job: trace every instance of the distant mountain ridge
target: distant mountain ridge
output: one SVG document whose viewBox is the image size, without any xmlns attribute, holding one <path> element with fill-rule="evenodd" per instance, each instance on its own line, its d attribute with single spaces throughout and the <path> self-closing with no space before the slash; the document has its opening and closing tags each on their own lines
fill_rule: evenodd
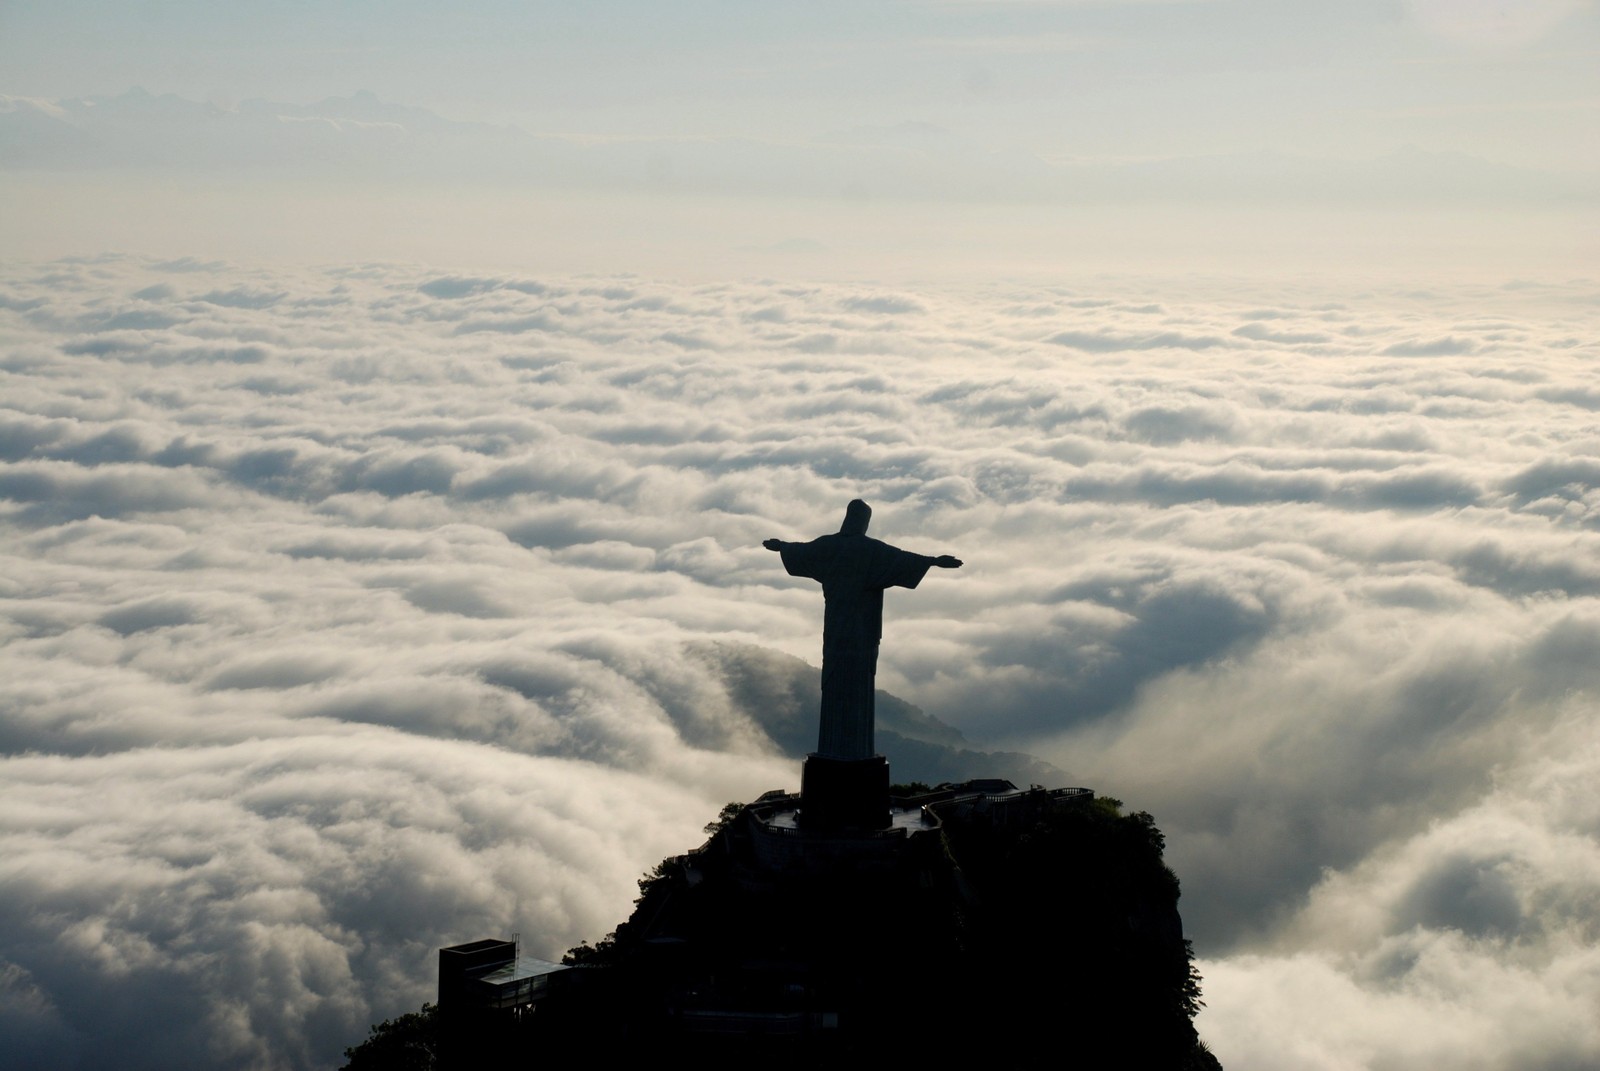
<svg viewBox="0 0 1600 1071">
<path fill-rule="evenodd" d="M 796 657 L 758 646 L 717 642 L 699 642 L 688 645 L 687 652 L 719 676 L 733 705 L 766 733 L 783 755 L 799 759 L 816 749 L 820 711 L 820 676 L 817 668 Z M 1066 776 L 1059 768 L 1023 753 L 976 751 L 960 731 L 886 691 L 876 691 L 876 737 L 878 751 L 888 757 L 895 781 L 933 784 L 989 777 L 1007 779 L 1021 785 L 1063 783 Z"/>
<path fill-rule="evenodd" d="M 480 169 L 491 160 L 512 168 L 536 139 L 514 128 L 446 119 L 427 109 L 386 102 L 367 91 L 303 105 L 251 99 L 229 107 L 136 88 L 118 96 L 47 100 L 0 96 L 0 168 L 134 169 L 335 173 L 354 171 L 405 178 L 459 172 L 464 163 Z"/>
<path fill-rule="evenodd" d="M 768 139 L 690 136 L 584 138 L 534 134 L 514 126 L 448 119 L 421 107 L 388 102 L 365 90 L 304 105 L 253 99 L 227 105 L 134 89 L 118 95 L 51 100 L 0 95 L 0 168 L 23 170 L 142 170 L 397 181 L 446 180 L 458 183 L 511 183 L 538 188 L 763 195 L 915 197 L 1060 203 L 1158 200 L 1177 196 L 1222 201 L 1419 201 L 1507 199 L 1594 201 L 1600 186 L 1593 174 L 1554 174 L 1473 157 L 1412 147 L 1363 160 L 1329 160 L 1270 152 L 1117 160 L 1045 158 L 1014 146 L 985 144 L 924 122 Z"/>
</svg>

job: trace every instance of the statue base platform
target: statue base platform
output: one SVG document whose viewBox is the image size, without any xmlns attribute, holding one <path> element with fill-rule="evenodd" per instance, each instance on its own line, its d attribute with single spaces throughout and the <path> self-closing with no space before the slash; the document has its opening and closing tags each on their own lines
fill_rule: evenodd
<svg viewBox="0 0 1600 1071">
<path fill-rule="evenodd" d="M 856 760 L 834 759 L 813 753 L 806 758 L 803 767 L 799 825 L 806 830 L 885 829 L 891 824 L 888 793 L 889 781 L 889 761 L 882 755 Z"/>
</svg>

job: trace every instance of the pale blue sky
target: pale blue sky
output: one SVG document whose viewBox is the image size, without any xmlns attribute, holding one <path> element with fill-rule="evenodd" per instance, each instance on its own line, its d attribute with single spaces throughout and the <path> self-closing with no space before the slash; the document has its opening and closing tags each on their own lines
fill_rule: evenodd
<svg viewBox="0 0 1600 1071">
<path fill-rule="evenodd" d="M 1433 268 L 1593 263 L 1592 208 L 1600 183 L 1600 10 L 1594 0 L 1111 0 L 922 2 L 442 3 L 0 1 L 0 192 L 27 208 L 0 222 L 8 246 L 45 256 L 111 247 L 187 255 L 200 243 L 217 253 L 524 260 L 536 248 L 555 265 L 679 269 L 700 248 L 708 273 L 728 271 L 735 253 L 830 249 L 829 273 L 862 264 L 1011 263 L 1208 263 L 1401 265 L 1403 251 Z M 390 104 L 495 127 L 447 127 Z M 139 88 L 176 97 L 91 104 Z"/>
<path fill-rule="evenodd" d="M 514 123 L 532 132 L 599 137 L 693 137 L 808 138 L 860 126 L 927 123 L 986 145 L 1053 157 L 1131 157 L 1274 151 L 1347 159 L 1380 154 L 1408 145 L 1543 169 L 1600 167 L 1600 16 L 1587 0 L 1359 0 L 1338 5 L 1285 0 L 1191 0 L 1187 2 L 697 3 L 353 3 L 31 2 L 0 5 L 0 93 L 50 98 L 119 93 L 133 86 L 226 104 L 253 97 L 301 104 L 364 89 L 458 119 Z"/>
</svg>

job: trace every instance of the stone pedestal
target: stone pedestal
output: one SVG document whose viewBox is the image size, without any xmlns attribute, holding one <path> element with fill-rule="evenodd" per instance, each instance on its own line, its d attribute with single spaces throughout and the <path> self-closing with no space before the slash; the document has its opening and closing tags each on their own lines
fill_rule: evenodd
<svg viewBox="0 0 1600 1071">
<path fill-rule="evenodd" d="M 889 781 L 889 765 L 885 756 L 877 755 L 867 759 L 845 760 L 831 758 L 812 753 L 803 764 L 800 823 L 806 830 L 883 829 L 890 825 L 888 793 Z"/>
</svg>

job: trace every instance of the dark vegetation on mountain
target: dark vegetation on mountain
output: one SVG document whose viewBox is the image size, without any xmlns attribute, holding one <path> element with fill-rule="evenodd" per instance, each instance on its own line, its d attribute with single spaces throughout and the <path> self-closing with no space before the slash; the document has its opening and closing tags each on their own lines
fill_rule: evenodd
<svg viewBox="0 0 1600 1071">
<path fill-rule="evenodd" d="M 341 1071 L 435 1071 L 438 1067 L 438 1026 L 437 1005 L 426 1002 L 419 1011 L 405 1014 L 369 1027 L 369 1037 L 359 1045 L 345 1049 L 346 1064 L 341 1066 Z"/>
<path fill-rule="evenodd" d="M 946 819 L 939 835 L 913 837 L 893 867 L 839 867 L 774 879 L 749 865 L 748 808 L 733 803 L 707 828 L 711 840 L 696 852 L 662 861 L 642 879 L 635 911 L 612 935 L 567 953 L 584 984 L 558 989 L 477 1058 L 515 1067 L 553 1058 L 626 1059 L 679 1055 L 703 1065 L 797 1067 L 975 1060 L 997 1068 L 1027 1068 L 1081 1061 L 1090 1066 L 1221 1071 L 1192 1028 L 1201 990 L 1177 911 L 1178 880 L 1162 861 L 1163 837 L 1147 813 L 1124 814 L 1116 799 L 1089 799 L 1077 805 L 1046 808 L 1022 828 L 1002 828 L 977 815 Z M 432 1066 L 414 1061 L 427 1048 L 425 1010 L 375 1028 L 368 1041 L 347 1051 L 349 1071 Z M 836 1016 L 837 1028 L 789 1035 L 771 1026 L 784 1011 L 812 1015 L 821 1008 Z M 731 1024 L 707 1033 L 709 1021 Z"/>
</svg>

